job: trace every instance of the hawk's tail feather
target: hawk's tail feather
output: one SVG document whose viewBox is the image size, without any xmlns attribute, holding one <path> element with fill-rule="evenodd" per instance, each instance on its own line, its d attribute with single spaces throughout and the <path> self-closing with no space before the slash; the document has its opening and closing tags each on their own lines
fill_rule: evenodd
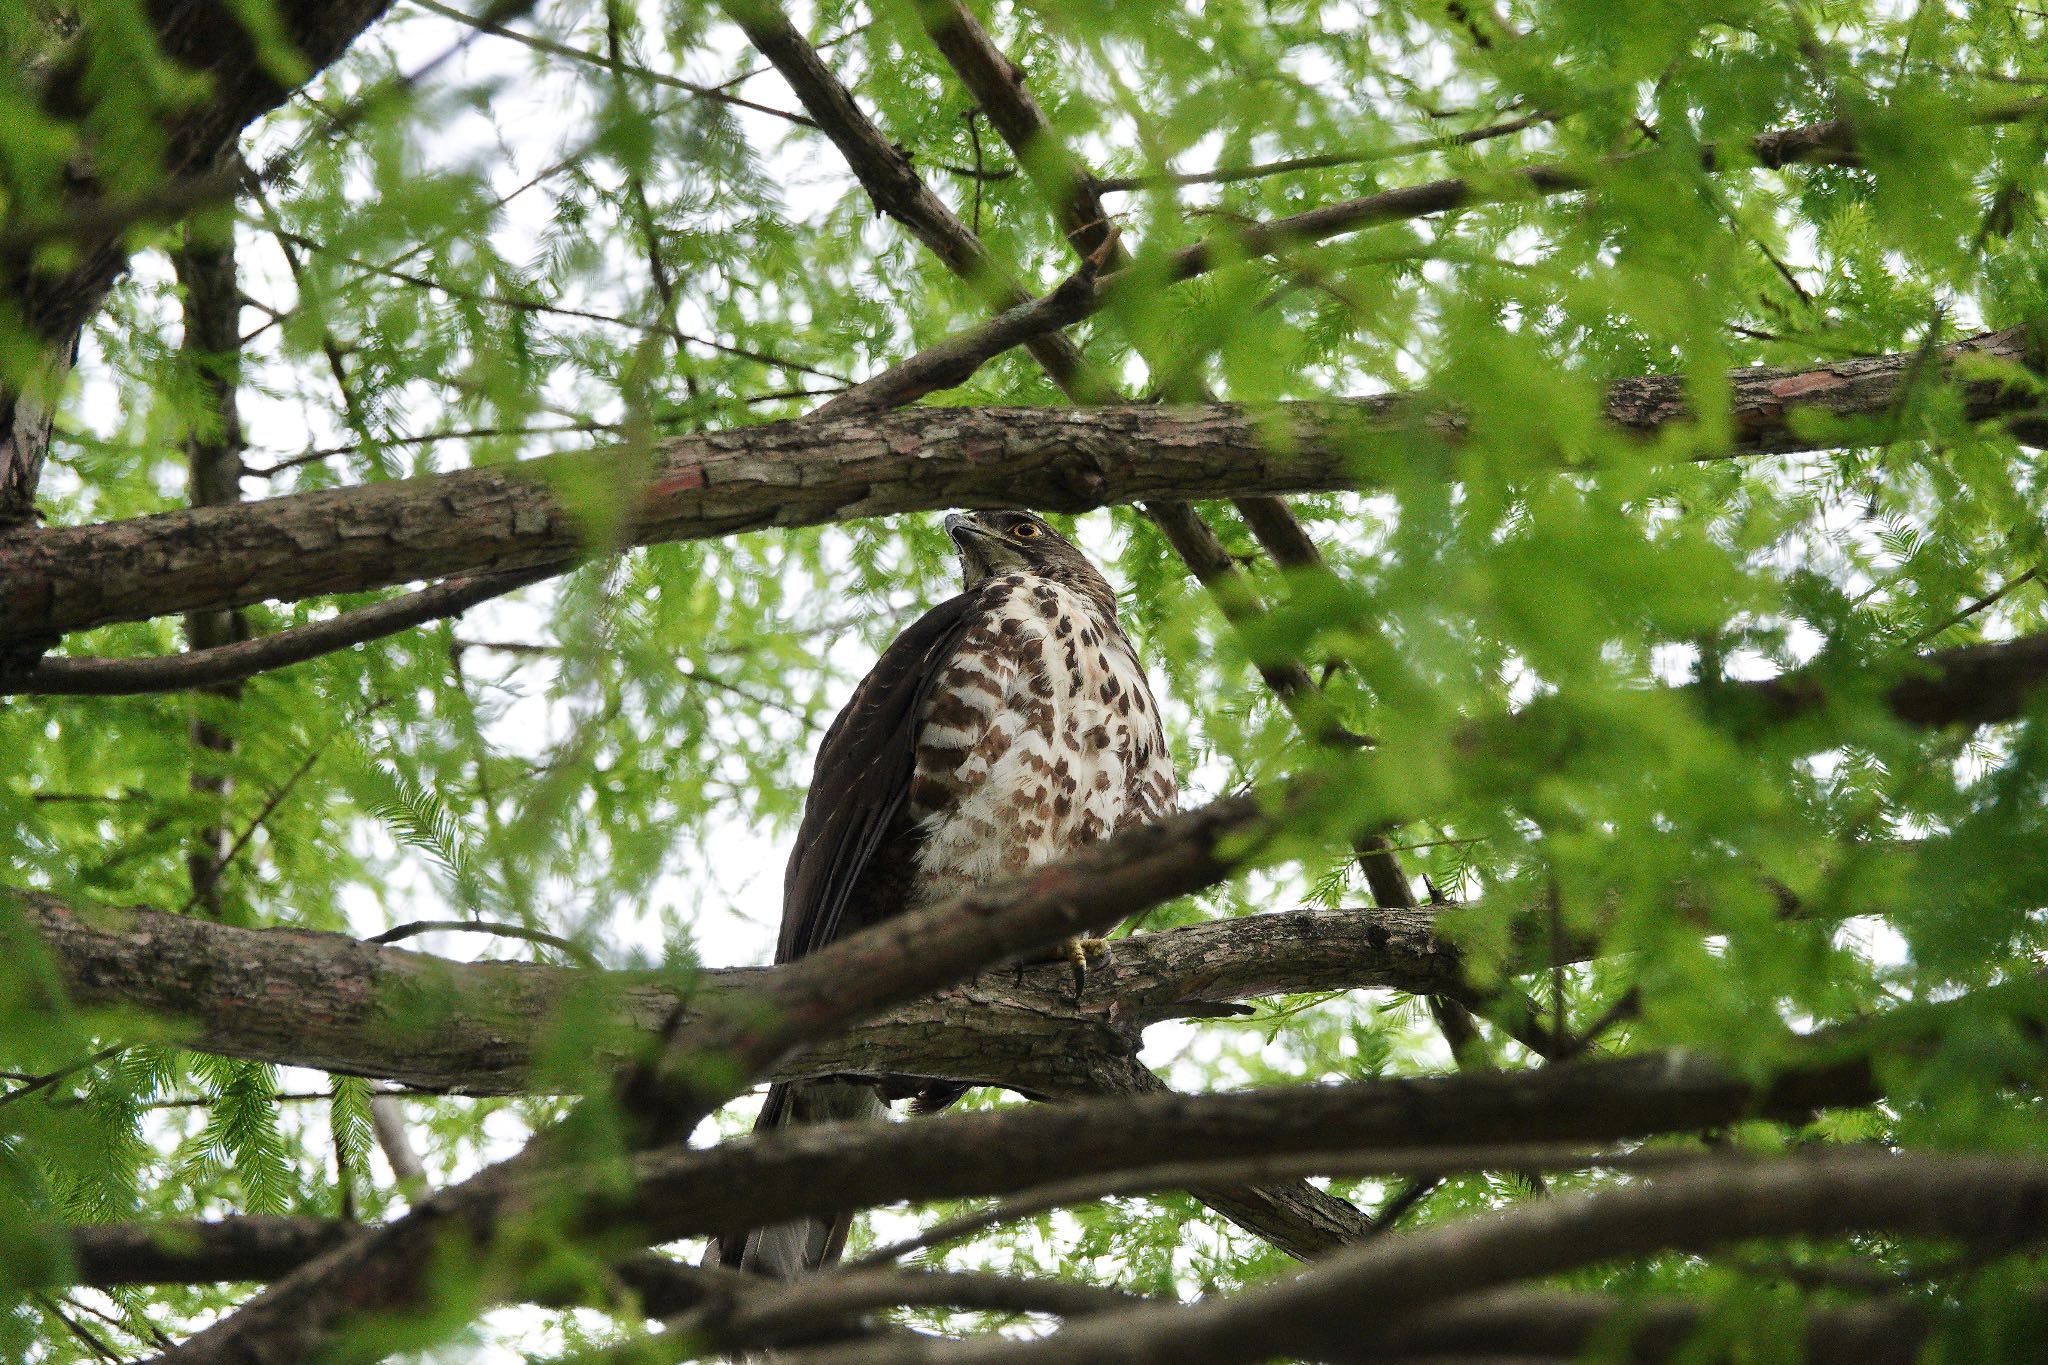
<svg viewBox="0 0 2048 1365">
<path fill-rule="evenodd" d="M 716 1263 L 786 1280 L 837 1262 L 842 1254 L 852 1220 L 850 1211 L 835 1215 L 804 1218 L 719 1239 L 714 1248 Z M 822 1079 L 772 1084 L 756 1124 L 755 1132 L 792 1125 L 880 1118 L 887 1110 L 872 1082 Z"/>
</svg>

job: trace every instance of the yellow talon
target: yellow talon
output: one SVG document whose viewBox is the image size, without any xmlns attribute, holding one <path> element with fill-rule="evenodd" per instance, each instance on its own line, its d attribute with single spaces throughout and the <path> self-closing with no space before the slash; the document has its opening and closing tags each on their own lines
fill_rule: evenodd
<svg viewBox="0 0 2048 1365">
<path fill-rule="evenodd" d="M 1072 970 L 1077 998 L 1082 994 L 1091 962 L 1098 960 L 1107 960 L 1111 952 L 1109 940 L 1092 937 L 1077 937 L 1065 941 L 1064 954 Z"/>
</svg>

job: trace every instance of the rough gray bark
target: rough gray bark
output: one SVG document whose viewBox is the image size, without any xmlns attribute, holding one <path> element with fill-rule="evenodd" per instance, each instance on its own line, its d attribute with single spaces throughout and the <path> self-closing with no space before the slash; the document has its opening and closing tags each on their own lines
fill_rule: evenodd
<svg viewBox="0 0 2048 1365">
<path fill-rule="evenodd" d="M 1236 406 L 922 409 L 870 417 L 804 419 L 669 441 L 660 448 L 642 488 L 616 490 L 631 544 L 704 538 L 753 529 L 956 507 L 1029 505 L 1071 511 L 1145 499 L 1189 499 L 1247 492 L 1289 493 L 1372 486 L 1375 464 L 1457 437 L 1458 421 L 1423 395 L 1399 395 L 1253 411 Z M 0 647 L 110 622 L 377 587 L 485 570 L 569 565 L 587 546 L 576 517 L 549 486 L 606 487 L 613 461 L 602 451 L 97 525 L 0 534 Z M 1891 414 L 1920 357 L 1906 353 L 1795 372 L 1754 368 L 1733 373 L 1737 436 L 1724 455 L 1808 450 L 1827 440 L 1791 418 L 1802 410 L 1865 418 Z M 1609 411 L 1623 429 L 1646 433 L 1685 417 L 1684 379 L 1665 375 L 1615 385 Z M 1978 421 L 2032 413 L 2034 399 L 1991 380 L 1956 380 L 1965 415 Z M 1930 372 L 1967 353 L 2026 364 L 2032 356 L 2032 333 L 2018 327 L 1960 343 L 1935 357 Z"/>
<path fill-rule="evenodd" d="M 677 1144 L 628 1158 L 623 1171 L 554 1164 L 536 1149 L 423 1201 L 407 1218 L 362 1234 L 303 1267 L 161 1360 L 169 1364 L 295 1362 L 314 1354 L 344 1316 L 401 1303 L 434 1255 L 462 1255 L 483 1269 L 504 1233 L 522 1246 L 521 1220 L 544 1202 L 550 1218 L 568 1215 L 571 1234 L 607 1233 L 615 1246 L 739 1232 L 758 1223 L 883 1203 L 996 1194 L 1131 1166 L 1293 1151 L 1442 1148 L 1465 1144 L 1603 1140 L 1706 1128 L 1741 1119 L 1806 1117 L 1818 1108 L 1869 1103 L 1882 1094 L 1871 1051 L 1895 1058 L 1927 1045 L 1963 1009 L 2004 1007 L 2037 1032 L 2044 1022 L 2039 994 L 2022 983 L 1949 1004 L 1899 1010 L 1855 1028 L 1824 1031 L 1770 1079 L 1743 1077 L 1703 1057 L 1669 1053 L 1547 1069 L 1200 1096 L 1166 1095 L 944 1115 L 916 1123 L 778 1130 L 702 1150 Z M 515 1275 L 491 1281 L 501 1294 L 520 1294 Z"/>
<path fill-rule="evenodd" d="M 1619 1300 L 1606 1294 L 1497 1289 L 1460 1298 L 1392 1333 L 1376 1349 L 1373 1359 L 1486 1357 L 1522 1351 L 1574 1360 L 1597 1342 L 1626 1341 L 1632 1361 L 1661 1362 L 1677 1357 L 1711 1313 L 1696 1302 L 1662 1298 Z M 91 1286 L 228 1281 L 268 1282 L 332 1248 L 352 1230 L 330 1219 L 256 1216 L 175 1225 L 123 1224 L 81 1226 L 71 1232 L 74 1283 Z M 1807 1360 L 1814 1365 L 1914 1365 L 1933 1325 L 1925 1306 L 1914 1300 L 1892 1299 L 1810 1311 L 1802 1325 Z M 727 1276 L 650 1257 L 622 1261 L 613 1273 L 637 1292 L 650 1317 L 665 1317 L 738 1292 Z M 749 1316 L 785 1326 L 797 1308 L 779 1297 L 784 1291 L 756 1295 Z M 2024 1307 L 2038 1319 L 2048 1314 L 2048 1300 L 2037 1296 Z M 889 1286 L 912 1292 L 889 1302 L 911 1302 L 916 1285 Z M 846 1365 L 863 1358 L 855 1352 L 835 1359 Z"/>
<path fill-rule="evenodd" d="M 577 974 L 511 964 L 460 964 L 299 930 L 235 930 L 136 910 L 77 909 L 37 892 L 15 892 L 81 1002 L 119 1002 L 195 1020 L 194 1045 L 235 1055 L 380 1076 L 435 1087 L 499 1091 L 522 1085 L 533 1036 Z M 835 1037 L 805 1036 L 803 1053 L 748 1040 L 757 1064 L 777 1078 L 843 1072 L 947 1076 L 1055 1096 L 1099 1090 L 1102 1060 L 1127 1056 L 1145 1025 L 1261 994 L 1378 985 L 1426 995 L 1456 988 L 1460 964 L 1437 932 L 1443 912 L 1389 911 L 1256 917 L 1128 939 L 1077 1008 L 1056 983 L 1057 971 L 987 974 Z M 1256 819 L 1256 805 L 1240 799 L 1119 839 L 1039 872 L 1029 891 L 1000 893 L 980 908 L 1114 921 L 1136 906 L 1221 875 L 1213 840 Z M 2017 716 L 2048 678 L 2048 634 L 1896 660 L 1886 694 L 1894 717 L 1913 726 L 1987 723 Z M 1868 696 L 1871 670 L 1838 678 L 1828 662 L 1773 680 L 1688 689 L 1738 731 L 1795 721 L 1826 704 L 1831 682 Z M 685 1033 L 728 1015 L 728 1006 L 767 987 L 763 969 L 700 973 L 682 1012 L 654 979 L 618 977 L 621 1053 L 651 1021 L 668 1016 Z M 1513 716 L 1473 728 L 1459 741 L 1470 759 L 1516 754 L 1532 762 L 1576 741 L 1542 701 Z M 789 1009 L 835 1008 L 829 973 L 784 1002 Z M 897 945 L 858 970 L 891 968 L 890 952 L 928 952 L 901 939 L 920 926 L 884 925 Z M 1023 920 L 1006 920 L 989 932 L 1030 933 Z M 1540 962 L 1551 946 L 1541 935 L 1526 962 Z M 1562 956 L 1574 961 L 1592 948 L 1574 941 Z M 798 965 L 780 971 L 809 980 L 819 970 Z"/>
</svg>

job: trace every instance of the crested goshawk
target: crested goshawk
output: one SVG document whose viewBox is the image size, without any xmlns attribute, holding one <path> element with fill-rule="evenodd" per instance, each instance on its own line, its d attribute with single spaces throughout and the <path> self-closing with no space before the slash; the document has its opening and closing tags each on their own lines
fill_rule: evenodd
<svg viewBox="0 0 2048 1365">
<path fill-rule="evenodd" d="M 945 525 L 959 552 L 966 590 L 931 610 L 900 634 L 862 682 L 824 737 L 786 877 L 777 963 L 793 961 L 869 924 L 950 899 L 1172 811 L 1178 787 L 1158 708 L 1138 658 L 1118 622 L 1114 591 L 1088 558 L 1038 517 L 1018 510 L 947 516 Z M 838 1259 L 850 1219 L 803 1219 L 728 1239 L 718 1248 L 721 1261 L 783 1278 Z M 883 1109 L 883 1086 L 848 1078 L 775 1084 L 769 1092 L 756 1128 L 873 1116 Z M 920 1112 L 943 1108 L 967 1086 L 932 1080 L 908 1087 Z"/>
</svg>

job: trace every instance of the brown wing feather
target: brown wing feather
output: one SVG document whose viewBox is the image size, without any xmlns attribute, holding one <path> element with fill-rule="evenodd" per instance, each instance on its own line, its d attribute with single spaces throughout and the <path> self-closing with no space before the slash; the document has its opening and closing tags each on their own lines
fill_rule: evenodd
<svg viewBox="0 0 2048 1365">
<path fill-rule="evenodd" d="M 909 868 L 883 869 L 874 866 L 882 849 L 907 862 L 908 847 L 901 827 L 915 764 L 920 712 L 941 671 L 980 611 L 980 593 L 963 593 L 933 608 L 894 640 L 829 729 L 820 750 L 806 806 L 785 877 L 784 911 L 776 959 L 781 964 L 831 943 L 847 924 L 847 910 L 861 890 L 858 922 L 882 917 L 899 907 Z M 867 904 L 882 898 L 868 893 L 894 885 L 898 906 Z M 862 887 L 864 878 L 883 887 Z"/>
</svg>

